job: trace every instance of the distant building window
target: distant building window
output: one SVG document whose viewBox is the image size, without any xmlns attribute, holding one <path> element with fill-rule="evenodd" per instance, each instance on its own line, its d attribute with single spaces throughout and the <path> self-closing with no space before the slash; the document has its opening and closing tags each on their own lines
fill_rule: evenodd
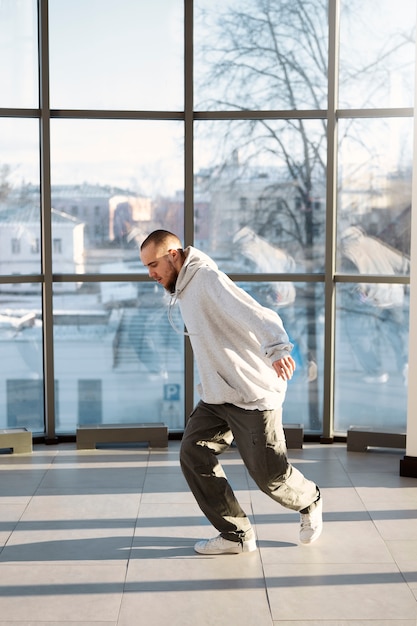
<svg viewBox="0 0 417 626">
<path fill-rule="evenodd" d="M 246 210 L 248 207 L 248 198 L 246 197 L 240 197 L 239 201 L 240 205 L 240 209 L 242 210 Z"/>
<path fill-rule="evenodd" d="M 56 254 L 62 254 L 62 240 L 60 239 L 53 239 L 53 252 Z"/>
<path fill-rule="evenodd" d="M 12 254 L 19 254 L 20 252 L 20 239 L 16 238 L 12 238 L 11 243 L 11 248 Z"/>
<path fill-rule="evenodd" d="M 74 216 L 78 215 L 78 206 L 72 206 L 71 211 Z"/>
<path fill-rule="evenodd" d="M 31 246 L 31 252 L 34 254 L 38 254 L 40 249 L 40 243 L 38 238 L 37 238 L 33 240 Z"/>
<path fill-rule="evenodd" d="M 261 210 L 265 209 L 266 199 L 265 197 L 261 196 L 259 197 L 258 198 L 258 208 Z"/>
</svg>

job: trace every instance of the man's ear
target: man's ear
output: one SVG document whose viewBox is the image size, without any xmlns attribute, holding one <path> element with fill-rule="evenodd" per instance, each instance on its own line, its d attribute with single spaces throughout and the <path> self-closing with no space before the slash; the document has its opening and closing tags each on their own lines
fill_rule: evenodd
<svg viewBox="0 0 417 626">
<path fill-rule="evenodd" d="M 174 248 L 168 250 L 168 257 L 172 265 L 176 266 L 178 262 L 179 258 L 179 256 L 178 251 Z"/>
<path fill-rule="evenodd" d="M 173 248 L 169 250 L 168 251 L 169 257 L 174 266 L 178 271 L 180 270 L 183 263 L 183 258 L 180 250 L 176 249 L 177 248 Z"/>
</svg>

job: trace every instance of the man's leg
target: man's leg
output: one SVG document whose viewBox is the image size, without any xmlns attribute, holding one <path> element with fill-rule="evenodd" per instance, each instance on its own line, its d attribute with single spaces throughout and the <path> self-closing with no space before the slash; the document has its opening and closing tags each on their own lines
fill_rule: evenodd
<svg viewBox="0 0 417 626">
<path fill-rule="evenodd" d="M 315 483 L 308 479 L 296 468 L 289 463 L 280 409 L 268 411 L 246 410 L 231 406 L 228 409 L 228 422 L 232 428 L 239 451 L 250 474 L 260 489 L 270 497 L 285 507 L 296 511 L 313 510 L 319 494 L 319 490 Z"/>
<path fill-rule="evenodd" d="M 273 411 L 245 411 L 236 407 L 231 407 L 229 411 L 228 422 L 233 430 L 240 453 L 251 475 L 261 490 L 283 506 L 300 512 L 300 541 L 304 544 L 312 543 L 319 537 L 322 531 L 322 503 L 319 490 L 315 483 L 304 477 L 302 473 L 289 463 L 282 424 L 281 409 Z"/>
<path fill-rule="evenodd" d="M 182 470 L 190 488 L 195 497 L 198 504 L 209 521 L 219 532 L 223 538 L 230 541 L 239 542 L 253 539 L 254 535 L 250 522 L 238 502 L 219 462 L 217 456 L 229 447 L 233 439 L 233 435 L 227 422 L 221 415 L 224 411 L 224 405 L 209 405 L 200 401 L 189 418 L 181 444 L 180 459 Z"/>
</svg>

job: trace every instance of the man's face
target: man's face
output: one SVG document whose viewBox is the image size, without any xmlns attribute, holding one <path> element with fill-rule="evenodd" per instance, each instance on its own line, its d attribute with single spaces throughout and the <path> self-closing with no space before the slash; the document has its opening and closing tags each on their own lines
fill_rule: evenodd
<svg viewBox="0 0 417 626">
<path fill-rule="evenodd" d="M 171 252 L 161 248 L 156 247 L 154 244 L 150 244 L 141 250 L 141 258 L 142 262 L 148 269 L 149 276 L 163 286 L 169 293 L 174 293 L 177 279 L 179 273 L 174 264 L 174 261 Z"/>
</svg>

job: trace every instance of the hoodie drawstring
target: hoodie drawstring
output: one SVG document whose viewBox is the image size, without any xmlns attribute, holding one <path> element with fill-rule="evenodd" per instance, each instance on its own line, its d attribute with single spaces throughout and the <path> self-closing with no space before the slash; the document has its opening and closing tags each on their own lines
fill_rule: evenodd
<svg viewBox="0 0 417 626">
<path fill-rule="evenodd" d="M 177 301 L 178 297 L 178 295 L 176 291 L 175 293 L 171 295 L 170 300 L 168 307 L 168 320 L 170 324 L 173 329 L 177 334 L 181 334 L 185 336 L 191 336 L 189 335 L 191 334 L 184 330 L 177 328 L 173 319 L 172 314 L 173 309 Z"/>
</svg>

